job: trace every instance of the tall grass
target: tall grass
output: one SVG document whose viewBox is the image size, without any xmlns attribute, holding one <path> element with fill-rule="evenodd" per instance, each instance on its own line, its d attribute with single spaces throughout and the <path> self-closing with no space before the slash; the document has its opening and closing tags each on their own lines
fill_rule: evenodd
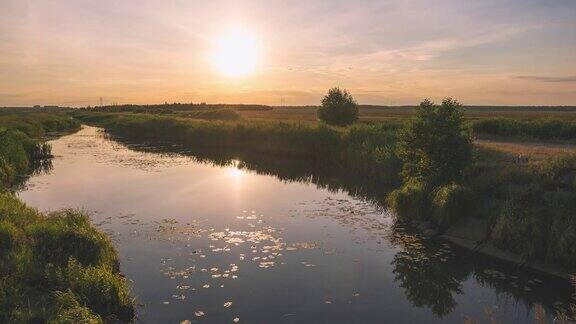
<svg viewBox="0 0 576 324">
<path fill-rule="evenodd" d="M 10 193 L 0 193 L 0 242 L 2 243 L 0 263 L 0 309 L 0 322 L 39 322 L 69 316 L 70 307 L 62 307 L 62 298 L 72 299 L 84 306 L 72 305 L 73 313 L 79 312 L 90 318 L 115 318 L 126 321 L 131 320 L 134 315 L 134 310 L 130 296 L 128 283 L 118 272 L 118 257 L 110 240 L 104 235 L 92 227 L 86 214 L 76 210 L 66 210 L 49 215 L 45 215 L 25 205 Z"/>
<path fill-rule="evenodd" d="M 8 129 L 21 132 L 32 138 L 40 138 L 50 133 L 59 132 L 66 132 L 75 131 L 80 128 L 80 123 L 76 120 L 65 114 L 61 113 L 22 113 L 20 114 L 10 114 L 0 115 L 0 129 Z"/>
<path fill-rule="evenodd" d="M 576 122 L 563 120 L 551 119 L 522 120 L 502 118 L 495 118 L 493 119 L 485 119 L 473 122 L 472 126 L 474 133 L 481 136 L 486 135 L 513 137 L 522 139 L 555 140 L 569 141 L 576 139 Z"/>
<path fill-rule="evenodd" d="M 77 118 L 88 123 L 95 123 L 104 127 L 114 135 L 140 141 L 167 141 L 198 149 L 217 149 L 228 152 L 232 156 L 263 154 L 279 157 L 305 160 L 317 164 L 322 164 L 324 168 L 338 171 L 341 177 L 360 177 L 377 181 L 383 186 L 396 185 L 399 180 L 399 171 L 401 166 L 395 152 L 396 132 L 397 124 L 356 125 L 346 128 L 331 127 L 321 124 L 256 121 L 240 121 L 236 122 L 191 120 L 171 117 L 147 115 L 119 114 L 93 114 L 76 114 Z"/>
</svg>

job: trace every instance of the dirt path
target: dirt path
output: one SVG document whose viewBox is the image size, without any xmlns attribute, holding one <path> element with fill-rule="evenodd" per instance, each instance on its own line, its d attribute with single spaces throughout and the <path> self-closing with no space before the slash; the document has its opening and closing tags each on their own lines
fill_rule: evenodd
<svg viewBox="0 0 576 324">
<path fill-rule="evenodd" d="M 550 156 L 570 154 L 576 154 L 576 144 L 545 143 L 541 142 L 529 142 L 510 140 L 478 139 L 473 142 L 479 146 L 507 153 L 513 154 L 519 157 L 528 157 L 533 160 L 542 160 L 550 157 Z"/>
</svg>

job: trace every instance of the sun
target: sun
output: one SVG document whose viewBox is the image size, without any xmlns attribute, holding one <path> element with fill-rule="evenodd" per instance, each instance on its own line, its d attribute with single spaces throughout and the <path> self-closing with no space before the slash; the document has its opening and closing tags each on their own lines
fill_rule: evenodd
<svg viewBox="0 0 576 324">
<path fill-rule="evenodd" d="M 249 75 L 255 71 L 259 58 L 259 48 L 257 40 L 250 34 L 238 31 L 235 31 L 228 34 L 219 39 L 213 58 L 216 66 L 220 72 L 230 77 L 241 77 Z"/>
</svg>

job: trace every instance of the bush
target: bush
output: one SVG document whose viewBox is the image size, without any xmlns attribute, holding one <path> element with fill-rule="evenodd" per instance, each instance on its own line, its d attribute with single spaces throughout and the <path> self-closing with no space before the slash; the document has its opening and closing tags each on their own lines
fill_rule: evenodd
<svg viewBox="0 0 576 324">
<path fill-rule="evenodd" d="M 341 126 L 346 126 L 351 124 L 358 120 L 358 108 L 357 104 L 349 92 L 336 87 L 329 90 L 327 95 L 322 100 L 321 106 L 317 113 L 320 120 L 325 122 L 330 125 Z"/>
<path fill-rule="evenodd" d="M 447 227 L 455 223 L 462 216 L 466 217 L 472 212 L 473 202 L 473 195 L 470 189 L 454 183 L 450 183 L 435 190 L 434 198 L 432 199 L 433 213 L 433 222 L 443 227 Z"/>
<path fill-rule="evenodd" d="M 396 213 L 400 218 L 420 220 L 427 220 L 430 216 L 428 212 L 428 197 L 426 184 L 415 179 L 404 184 L 402 187 L 391 192 L 387 199 L 389 205 Z"/>
<path fill-rule="evenodd" d="M 399 139 L 398 154 L 404 163 L 403 173 L 404 179 L 417 178 L 427 182 L 433 187 L 452 182 L 460 178 L 465 168 L 470 164 L 472 157 L 472 142 L 469 134 L 465 132 L 462 117 L 462 106 L 455 100 L 448 98 L 443 101 L 441 105 L 436 105 L 430 100 L 423 101 L 417 109 L 417 118 L 406 125 L 402 131 Z"/>
</svg>

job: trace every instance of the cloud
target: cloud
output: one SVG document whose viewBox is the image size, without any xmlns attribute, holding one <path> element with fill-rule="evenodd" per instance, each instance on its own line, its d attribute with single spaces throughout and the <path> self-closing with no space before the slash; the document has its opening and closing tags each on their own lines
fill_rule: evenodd
<svg viewBox="0 0 576 324">
<path fill-rule="evenodd" d="M 513 78 L 517 79 L 528 80 L 546 82 L 576 82 L 576 76 L 538 76 L 526 75 L 522 75 L 520 76 L 516 76 Z"/>
</svg>

